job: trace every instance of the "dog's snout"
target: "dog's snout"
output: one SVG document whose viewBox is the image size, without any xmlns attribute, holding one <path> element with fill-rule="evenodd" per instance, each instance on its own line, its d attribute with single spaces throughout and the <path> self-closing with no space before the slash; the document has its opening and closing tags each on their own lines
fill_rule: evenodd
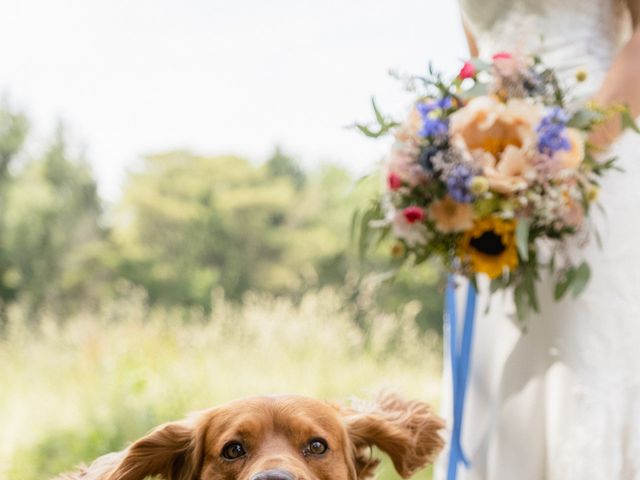
<svg viewBox="0 0 640 480">
<path fill-rule="evenodd" d="M 280 469 L 270 469 L 272 470 L 265 471 L 257 474 L 252 477 L 251 480 L 296 480 L 296 477 L 288 471 Z"/>
</svg>

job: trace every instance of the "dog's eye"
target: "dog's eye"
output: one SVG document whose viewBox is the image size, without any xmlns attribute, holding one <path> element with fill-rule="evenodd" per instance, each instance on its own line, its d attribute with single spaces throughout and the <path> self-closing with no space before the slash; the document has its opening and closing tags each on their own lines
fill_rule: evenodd
<svg viewBox="0 0 640 480">
<path fill-rule="evenodd" d="M 242 457 L 246 455 L 246 451 L 244 445 L 237 441 L 234 441 L 226 443 L 222 450 L 222 457 L 228 460 L 235 460 Z"/>
<path fill-rule="evenodd" d="M 327 443 L 324 439 L 320 438 L 315 438 L 310 441 L 305 451 L 309 454 L 317 455 L 321 455 L 325 453 L 328 449 Z"/>
</svg>

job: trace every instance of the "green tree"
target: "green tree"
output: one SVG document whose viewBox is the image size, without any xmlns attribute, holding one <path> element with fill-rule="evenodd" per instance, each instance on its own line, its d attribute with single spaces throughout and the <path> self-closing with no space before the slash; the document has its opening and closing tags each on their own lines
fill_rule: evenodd
<svg viewBox="0 0 640 480">
<path fill-rule="evenodd" d="M 276 177 L 285 176 L 290 178 L 297 190 L 300 189 L 304 186 L 306 179 L 306 174 L 298 164 L 294 158 L 284 153 L 280 146 L 277 146 L 272 155 L 266 162 L 266 167 L 270 175 Z"/>
<path fill-rule="evenodd" d="M 6 236 L 5 219 L 7 207 L 7 192 L 10 186 L 12 178 L 10 172 L 10 168 L 21 150 L 28 132 L 29 125 L 25 115 L 21 112 L 12 110 L 5 98 L 0 107 L 0 240 Z M 0 245 L 0 334 L 4 331 L 6 320 L 6 306 L 16 298 L 18 292 L 15 273 L 11 266 L 11 257 L 8 251 Z"/>
<path fill-rule="evenodd" d="M 63 314 L 78 303 L 96 300 L 96 294 L 90 293 L 99 282 L 97 271 L 99 250 L 105 234 L 99 225 L 101 209 L 95 181 L 92 177 L 89 166 L 81 155 L 72 155 L 66 141 L 64 128 L 61 123 L 57 128 L 50 144 L 41 157 L 29 160 L 22 170 L 13 177 L 6 191 L 6 203 L 4 213 L 3 252 L 8 258 L 8 276 L 18 296 L 29 308 L 30 318 L 34 319 L 45 304 Z"/>
<path fill-rule="evenodd" d="M 246 291 L 255 289 L 281 294 L 292 294 L 307 286 L 330 281 L 342 283 L 345 267 L 342 262 L 347 245 L 346 228 L 349 212 L 341 200 L 350 185 L 349 177 L 340 169 L 328 168 L 306 177 L 292 159 L 279 153 L 261 167 L 235 157 L 201 157 L 181 151 L 147 157 L 143 169 L 130 177 L 120 206 L 117 211 L 114 239 L 122 255 L 120 271 L 125 278 L 146 288 L 152 301 L 202 305 L 208 309 L 212 287 L 222 287 L 230 298 L 239 300 Z"/>
</svg>

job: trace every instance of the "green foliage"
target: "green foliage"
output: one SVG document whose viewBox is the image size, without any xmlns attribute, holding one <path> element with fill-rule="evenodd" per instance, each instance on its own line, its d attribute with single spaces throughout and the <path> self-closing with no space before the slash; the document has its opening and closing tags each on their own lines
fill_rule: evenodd
<svg viewBox="0 0 640 480">
<path fill-rule="evenodd" d="M 230 298 L 238 301 L 247 290 L 258 290 L 290 295 L 310 286 L 342 283 L 348 262 L 345 257 L 350 179 L 342 170 L 326 167 L 306 179 L 291 159 L 279 152 L 264 166 L 255 166 L 237 157 L 202 157 L 183 152 L 172 152 L 146 158 L 143 170 L 132 175 L 125 189 L 123 198 L 114 215 L 113 238 L 120 257 L 118 271 L 121 276 L 147 290 L 151 301 L 167 304 L 199 305 L 210 310 L 210 292 L 215 287 L 222 287 Z"/>
<path fill-rule="evenodd" d="M 554 290 L 554 296 L 555 300 L 561 300 L 570 289 L 576 298 L 586 287 L 591 275 L 591 271 L 589 266 L 586 262 L 582 262 L 578 267 L 573 266 L 569 266 L 562 271 L 559 278 L 556 283 Z"/>
<path fill-rule="evenodd" d="M 88 282 L 90 273 L 96 273 L 94 262 L 96 250 L 104 235 L 99 223 L 101 212 L 96 186 L 88 166 L 82 157 L 72 157 L 68 150 L 63 127 L 59 126 L 51 143 L 41 158 L 28 161 L 22 170 L 11 178 L 4 190 L 6 204 L 3 214 L 2 250 L 10 258 L 4 280 L 15 289 L 35 313 L 46 303 L 63 313 L 68 302 L 78 298 L 88 301 L 91 296 L 92 285 Z"/>
<path fill-rule="evenodd" d="M 376 123 L 375 127 L 363 124 L 356 124 L 355 127 L 366 136 L 372 138 L 378 138 L 390 133 L 391 130 L 399 125 L 399 123 L 382 114 L 377 105 L 373 97 L 371 100 L 373 110 L 375 115 Z"/>
<path fill-rule="evenodd" d="M 527 262 L 529 259 L 529 244 L 530 246 L 529 236 L 531 224 L 531 220 L 526 218 L 519 218 L 517 223 L 515 235 L 516 244 L 519 255 L 522 261 Z"/>
<path fill-rule="evenodd" d="M 306 175 L 294 158 L 284 153 L 282 149 L 278 145 L 274 151 L 273 155 L 267 160 L 266 165 L 267 170 L 272 177 L 289 177 L 298 191 L 304 186 L 306 179 Z"/>
</svg>

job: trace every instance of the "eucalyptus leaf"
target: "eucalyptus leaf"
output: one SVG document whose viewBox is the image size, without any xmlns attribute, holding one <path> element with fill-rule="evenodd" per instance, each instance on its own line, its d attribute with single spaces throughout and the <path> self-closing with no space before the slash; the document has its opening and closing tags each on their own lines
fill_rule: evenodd
<svg viewBox="0 0 640 480">
<path fill-rule="evenodd" d="M 480 72 L 485 71 L 491 68 L 493 63 L 487 62 L 478 58 L 474 58 L 470 60 L 476 71 L 476 72 Z"/>
<path fill-rule="evenodd" d="M 575 271 L 571 284 L 573 296 L 576 297 L 584 290 L 588 283 L 591 275 L 591 271 L 589 265 L 584 261 Z"/>
<path fill-rule="evenodd" d="M 524 328 L 524 326 L 531 307 L 527 297 L 526 290 L 522 284 L 517 286 L 514 290 L 514 298 L 516 309 L 516 314 L 517 320 L 519 325 Z"/>
<path fill-rule="evenodd" d="M 464 99 L 468 99 L 487 94 L 489 90 L 489 84 L 481 82 L 476 82 L 471 88 L 460 93 L 460 96 Z"/>
<path fill-rule="evenodd" d="M 527 294 L 530 306 L 535 312 L 539 312 L 539 305 L 535 285 L 536 275 L 536 271 L 533 269 L 528 269 L 523 285 Z"/>
<path fill-rule="evenodd" d="M 575 275 L 575 270 L 572 266 L 565 271 L 565 272 L 562 278 L 559 279 L 556 284 L 554 290 L 554 299 L 557 301 L 563 298 L 570 286 L 572 282 Z"/>
<path fill-rule="evenodd" d="M 581 109 L 576 112 L 568 122 L 567 126 L 580 129 L 586 129 L 590 128 L 593 124 L 597 123 L 603 120 L 604 118 L 603 114 L 595 110 L 587 109 Z"/>
<path fill-rule="evenodd" d="M 531 222 L 531 220 L 523 218 L 518 220 L 515 233 L 516 245 L 521 258 L 525 262 L 527 262 L 529 258 L 529 237 Z"/>
</svg>

